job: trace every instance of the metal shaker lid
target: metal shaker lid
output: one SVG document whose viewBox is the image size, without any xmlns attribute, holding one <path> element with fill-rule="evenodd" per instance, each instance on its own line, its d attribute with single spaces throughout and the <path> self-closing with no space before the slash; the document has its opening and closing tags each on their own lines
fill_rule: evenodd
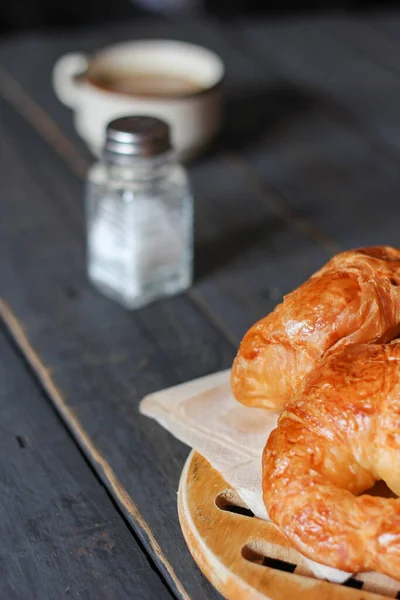
<svg viewBox="0 0 400 600">
<path fill-rule="evenodd" d="M 106 139 L 104 149 L 104 156 L 106 160 L 120 162 L 121 157 L 129 160 L 130 157 L 151 157 L 165 152 L 171 149 L 170 133 L 170 129 L 167 123 L 160 119 L 154 117 L 144 116 L 125 116 L 112 121 L 107 125 L 106 132 Z"/>
</svg>

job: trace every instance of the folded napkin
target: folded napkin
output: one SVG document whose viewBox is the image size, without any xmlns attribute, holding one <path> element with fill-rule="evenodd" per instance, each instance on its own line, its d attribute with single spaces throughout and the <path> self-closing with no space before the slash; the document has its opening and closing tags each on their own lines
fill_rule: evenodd
<svg viewBox="0 0 400 600">
<path fill-rule="evenodd" d="M 204 456 L 210 463 L 237 492 L 248 507 L 259 518 L 268 520 L 268 515 L 262 499 L 262 473 L 261 458 L 263 449 L 271 431 L 276 427 L 278 413 L 256 408 L 249 408 L 241 405 L 234 398 L 230 390 L 229 371 L 223 371 L 150 395 L 143 399 L 140 405 L 141 413 L 154 419 L 177 438 Z M 316 577 L 338 583 L 346 581 L 352 574 L 325 566 L 305 558 L 310 569 Z"/>
</svg>

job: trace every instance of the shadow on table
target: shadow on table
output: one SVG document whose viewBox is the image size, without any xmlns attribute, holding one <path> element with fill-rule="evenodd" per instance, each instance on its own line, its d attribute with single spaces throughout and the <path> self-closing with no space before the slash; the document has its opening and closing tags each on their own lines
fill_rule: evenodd
<svg viewBox="0 0 400 600">
<path fill-rule="evenodd" d="M 242 89 L 227 89 L 225 93 L 224 122 L 222 130 L 217 140 L 210 149 L 208 156 L 222 152 L 239 151 L 249 149 L 272 136 L 273 137 L 292 122 L 297 120 L 306 112 L 311 112 L 318 103 L 318 98 L 305 90 L 289 86 L 266 86 L 264 87 L 254 87 Z"/>
<path fill-rule="evenodd" d="M 270 239 L 271 235 L 276 235 L 284 225 L 283 221 L 277 217 L 271 217 L 266 221 L 255 226 L 229 232 L 221 235 L 208 241 L 196 243 L 195 250 L 195 281 L 198 282 L 215 272 L 227 266 L 239 257 L 244 256 L 265 239 Z"/>
<path fill-rule="evenodd" d="M 316 99 L 309 95 L 289 86 L 273 87 L 269 85 L 264 88 L 228 89 L 225 94 L 225 122 L 220 135 L 205 156 L 200 157 L 197 162 L 206 161 L 225 153 L 236 152 L 240 153 L 254 148 L 265 140 L 270 139 L 282 133 L 290 123 L 301 117 L 306 112 L 311 112 L 316 103 Z M 197 243 L 195 249 L 195 280 L 199 281 L 229 264 L 239 257 L 243 256 L 264 239 L 268 239 L 279 232 L 284 225 L 281 219 L 272 217 L 266 222 L 260 223 L 254 227 L 235 230 L 206 242 Z"/>
</svg>

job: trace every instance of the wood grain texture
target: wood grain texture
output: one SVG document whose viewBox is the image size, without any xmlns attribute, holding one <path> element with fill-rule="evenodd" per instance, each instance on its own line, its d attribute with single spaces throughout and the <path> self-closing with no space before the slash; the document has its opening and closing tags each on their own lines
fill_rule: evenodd
<svg viewBox="0 0 400 600">
<path fill-rule="evenodd" d="M 2 314 L 39 378 L 84 451 L 135 529 L 175 593 L 182 598 L 218 597 L 200 573 L 195 570 L 184 546 L 177 522 L 176 493 L 178 480 L 187 449 L 158 427 L 137 414 L 137 403 L 147 392 L 229 366 L 234 352 L 185 298 L 180 297 L 131 314 L 100 296 L 87 282 L 84 270 L 83 236 L 64 199 L 71 198 L 70 192 L 66 195 L 57 176 L 57 163 L 50 152 L 44 152 L 48 177 L 42 180 L 38 177 L 41 149 L 40 143 L 33 158 L 17 153 L 14 142 L 1 126 L 3 136 L 0 149 L 3 190 L 0 205 L 1 239 L 0 278 L 2 282 Z M 8 124 L 29 147 L 31 131 L 8 113 Z"/>
<path fill-rule="evenodd" d="M 299 110 L 296 117 L 282 122 L 282 127 L 270 138 L 266 136 L 263 144 L 246 154 L 254 178 L 259 180 L 267 190 L 272 187 L 280 192 L 296 216 L 305 216 L 343 248 L 382 243 L 398 245 L 397 222 L 398 217 L 399 155 L 393 145 L 388 152 L 389 142 L 377 128 L 382 119 L 389 119 L 392 133 L 398 120 L 393 111 L 388 111 L 385 103 L 389 100 L 397 107 L 396 95 L 400 88 L 400 80 L 389 70 L 343 43 L 332 22 L 277 23 L 273 26 L 249 24 L 242 29 L 244 49 L 253 55 L 269 76 L 274 73 L 293 90 L 293 104 L 297 96 L 304 99 L 305 109 Z M 369 102 L 375 115 L 363 109 L 362 104 Z"/>
<path fill-rule="evenodd" d="M 376 144 L 383 153 L 391 147 L 398 147 L 398 129 L 396 125 L 395 108 L 398 102 L 400 80 L 390 64 L 384 64 L 383 57 L 387 52 L 387 48 L 379 52 L 378 35 L 368 22 L 363 23 L 361 19 L 342 18 L 338 19 L 312 19 L 299 22 L 278 22 L 273 26 L 250 22 L 240 28 L 246 51 L 251 52 L 260 65 L 267 66 L 269 71 L 278 74 L 312 99 L 320 101 L 331 114 L 348 126 L 357 129 L 358 133 Z M 366 46 L 363 50 L 362 40 Z"/>
<path fill-rule="evenodd" d="M 358 19 L 335 19 L 324 24 L 324 29 L 336 44 L 340 47 L 343 54 L 351 57 L 348 62 L 350 69 L 354 70 L 360 62 L 365 65 L 369 72 L 369 83 L 365 82 L 357 92 L 347 99 L 345 90 L 342 98 L 348 102 L 349 109 L 353 103 L 353 113 L 360 109 L 359 115 L 364 121 L 364 127 L 376 135 L 389 148 L 395 151 L 392 155 L 394 160 L 400 148 L 400 130 L 398 123 L 396 107 L 399 99 L 400 54 L 399 35 L 400 31 L 399 22 L 399 12 L 391 14 L 377 14 Z M 362 89 L 368 90 L 368 99 L 362 97 Z M 355 102 L 352 100 L 355 94 Z"/>
<path fill-rule="evenodd" d="M 150 599 L 171 597 L 161 579 L 153 569 L 113 504 L 52 408 L 23 363 L 20 356 L 5 337 L 3 325 L 0 330 L 0 470 L 1 476 L 0 517 L 0 597 L 16 599 L 37 598 L 43 599 L 66 598 L 110 599 L 135 598 Z"/>
<path fill-rule="evenodd" d="M 228 600 L 286 600 L 291 597 L 301 600 L 380 600 L 397 597 L 400 583 L 378 573 L 367 573 L 351 579 L 344 586 L 315 579 L 303 557 L 291 547 L 288 541 L 273 524 L 242 513 L 236 509 L 245 506 L 235 492 L 201 455 L 193 452 L 189 457 L 182 473 L 179 487 L 178 502 L 180 522 L 189 548 L 194 558 L 204 572 Z"/>
</svg>

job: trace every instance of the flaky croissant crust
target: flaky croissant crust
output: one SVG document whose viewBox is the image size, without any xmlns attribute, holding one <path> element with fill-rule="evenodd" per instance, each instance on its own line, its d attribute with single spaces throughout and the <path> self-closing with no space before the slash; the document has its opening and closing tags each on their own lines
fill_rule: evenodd
<svg viewBox="0 0 400 600">
<path fill-rule="evenodd" d="M 348 345 L 369 342 L 388 342 L 400 333 L 400 251 L 390 247 L 372 247 L 344 252 L 335 256 L 305 283 L 285 297 L 283 302 L 270 314 L 254 325 L 244 337 L 232 367 L 231 382 L 234 395 L 243 404 L 280 410 L 300 390 L 305 378 L 323 357 L 343 349 Z"/>
<path fill-rule="evenodd" d="M 264 501 L 271 518 L 298 549 L 307 556 L 321 563 L 352 572 L 375 570 L 400 579 L 400 500 L 363 495 L 355 496 L 371 487 L 375 481 L 383 479 L 395 494 L 400 495 L 400 340 L 389 344 L 352 346 L 323 360 L 309 377 L 300 396 L 281 413 L 277 427 L 270 435 L 263 456 L 263 489 Z"/>
</svg>

